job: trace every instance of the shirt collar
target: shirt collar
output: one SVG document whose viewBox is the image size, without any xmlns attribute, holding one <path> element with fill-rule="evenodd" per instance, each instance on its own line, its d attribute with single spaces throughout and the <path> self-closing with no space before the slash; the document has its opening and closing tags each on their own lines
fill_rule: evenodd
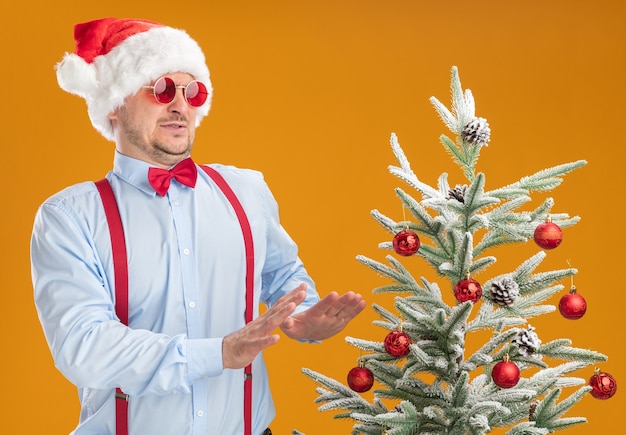
<svg viewBox="0 0 626 435">
<path fill-rule="evenodd" d="M 113 171 L 118 177 L 148 194 L 152 196 L 156 196 L 156 193 L 148 181 L 148 170 L 152 165 L 144 161 L 132 158 L 115 151 L 114 160 Z"/>
</svg>

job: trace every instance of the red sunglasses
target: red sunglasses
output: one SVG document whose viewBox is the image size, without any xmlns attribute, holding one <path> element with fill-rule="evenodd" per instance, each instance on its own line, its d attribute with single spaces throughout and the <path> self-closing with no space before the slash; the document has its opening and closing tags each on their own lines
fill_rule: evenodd
<svg viewBox="0 0 626 435">
<path fill-rule="evenodd" d="M 208 91 L 204 83 L 196 80 L 189 82 L 186 86 L 176 85 L 172 79 L 168 77 L 161 77 L 151 86 L 145 86 L 143 88 L 152 89 L 156 101 L 162 104 L 170 104 L 174 99 L 178 88 L 183 89 L 183 94 L 188 104 L 194 107 L 200 107 L 205 103 L 208 97 Z"/>
</svg>

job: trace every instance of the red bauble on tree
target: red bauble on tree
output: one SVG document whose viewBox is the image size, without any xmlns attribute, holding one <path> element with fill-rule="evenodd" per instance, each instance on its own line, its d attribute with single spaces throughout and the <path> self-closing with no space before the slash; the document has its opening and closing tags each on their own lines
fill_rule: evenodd
<svg viewBox="0 0 626 435">
<path fill-rule="evenodd" d="M 508 354 L 506 354 L 503 360 L 499 362 L 493 367 L 491 375 L 494 382 L 499 388 L 512 388 L 519 382 L 520 376 L 520 371 L 518 366 L 513 362 L 509 360 Z"/>
<path fill-rule="evenodd" d="M 374 380 L 374 376 L 371 370 L 363 366 L 362 361 L 359 361 L 359 365 L 355 367 L 350 370 L 347 376 L 347 381 L 349 386 L 353 391 L 358 392 L 365 392 L 369 390 L 373 386 Z"/>
<path fill-rule="evenodd" d="M 397 358 L 402 358 L 409 354 L 410 350 L 410 346 L 412 342 L 410 336 L 404 332 L 400 330 L 390 332 L 386 337 L 384 341 L 384 345 L 385 349 L 388 354 Z"/>
<path fill-rule="evenodd" d="M 576 288 L 572 286 L 569 293 L 565 295 L 560 299 L 559 306 L 559 310 L 562 316 L 566 318 L 571 320 L 575 320 L 581 318 L 585 314 L 587 307 L 585 299 L 580 295 L 576 292 Z"/>
<path fill-rule="evenodd" d="M 562 238 L 562 231 L 560 227 L 552 222 L 549 214 L 546 221 L 537 226 L 534 232 L 534 240 L 539 247 L 548 250 L 553 249 L 560 245 Z"/>
<path fill-rule="evenodd" d="M 593 397 L 600 400 L 605 400 L 610 398 L 616 393 L 617 389 L 617 383 L 614 377 L 608 373 L 602 372 L 597 368 L 596 368 L 593 376 L 589 380 L 589 386 L 593 387 L 590 392 Z"/>
<path fill-rule="evenodd" d="M 415 232 L 408 230 L 402 230 L 395 235 L 393 241 L 393 247 L 396 253 L 403 256 L 411 256 L 417 252 L 421 244 L 420 240 L 418 236 Z"/>
<path fill-rule="evenodd" d="M 456 285 L 454 289 L 454 294 L 458 302 L 461 303 L 468 301 L 475 303 L 481 298 L 482 294 L 482 287 L 476 280 L 472 279 L 468 273 L 465 279 L 460 280 Z"/>
</svg>

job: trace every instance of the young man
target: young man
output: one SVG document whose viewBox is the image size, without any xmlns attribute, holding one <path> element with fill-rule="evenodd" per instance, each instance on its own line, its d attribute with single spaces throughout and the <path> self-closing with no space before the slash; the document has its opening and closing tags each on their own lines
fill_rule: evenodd
<svg viewBox="0 0 626 435">
<path fill-rule="evenodd" d="M 259 172 L 218 165 L 200 167 L 190 159 L 195 129 L 209 110 L 212 89 L 202 50 L 185 32 L 145 20 L 107 18 L 75 26 L 76 53 L 66 54 L 56 71 L 61 88 L 85 98 L 93 127 L 116 145 L 113 169 L 103 184 L 111 186 L 114 207 L 104 211 L 105 190 L 91 182 L 76 184 L 49 198 L 40 208 L 35 219 L 31 247 L 35 301 L 43 329 L 58 369 L 79 388 L 82 414 L 74 434 L 180 434 L 259 435 L 265 433 L 275 413 L 261 351 L 277 342 L 276 327 L 291 338 L 304 341 L 320 341 L 341 331 L 366 305 L 361 296 L 351 292 L 341 296 L 333 292 L 320 301 L 313 284 L 297 254 L 297 247 L 279 223 L 277 205 Z M 109 210 L 118 210 L 122 226 L 116 227 Z M 116 292 L 127 282 L 128 296 Z M 260 302 L 270 307 L 259 316 Z"/>
</svg>

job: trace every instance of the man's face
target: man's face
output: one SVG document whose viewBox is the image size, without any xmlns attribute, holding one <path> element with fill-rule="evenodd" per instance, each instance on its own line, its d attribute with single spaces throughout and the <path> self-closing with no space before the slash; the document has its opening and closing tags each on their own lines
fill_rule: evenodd
<svg viewBox="0 0 626 435">
<path fill-rule="evenodd" d="M 196 108 L 189 105 L 183 94 L 183 89 L 177 89 L 175 97 L 170 103 L 164 104 L 157 102 L 150 88 L 142 88 L 134 95 L 127 97 L 123 106 L 117 109 L 109 115 L 115 135 L 117 150 L 124 155 L 166 168 L 174 165 L 188 156 L 191 151 L 195 134 Z M 194 78 L 188 73 L 173 73 L 168 75 L 178 86 L 185 86 Z"/>
</svg>

